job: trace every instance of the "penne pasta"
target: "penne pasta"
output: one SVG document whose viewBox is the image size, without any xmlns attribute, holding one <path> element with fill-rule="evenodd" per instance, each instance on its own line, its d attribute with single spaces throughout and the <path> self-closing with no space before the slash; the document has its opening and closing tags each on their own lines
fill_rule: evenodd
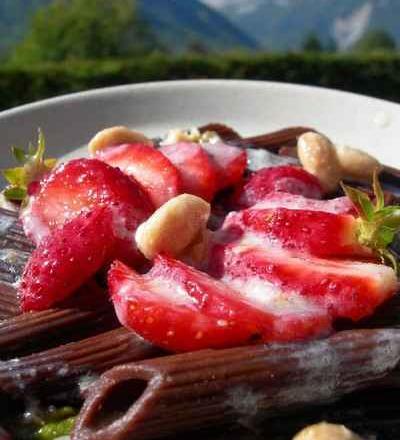
<svg viewBox="0 0 400 440">
<path fill-rule="evenodd" d="M 72 440 L 116 440 L 133 439 L 144 440 L 178 434 L 188 430 L 229 425 L 235 422 L 248 424 L 259 418 L 265 418 L 309 404 L 315 404 L 333 400 L 353 391 L 364 388 L 381 379 L 395 368 L 400 359 L 400 330 L 363 330 L 340 333 L 324 341 L 315 341 L 311 343 L 268 346 L 257 346 L 216 351 L 208 350 L 124 365 L 106 372 L 92 388 L 77 421 Z"/>
<path fill-rule="evenodd" d="M 100 333 L 119 326 L 112 311 L 109 307 L 92 310 L 81 310 L 78 308 L 53 309 L 40 312 L 33 312 L 17 316 L 0 322 L 0 359 L 7 359 L 13 356 L 19 356 L 24 355 L 41 350 L 57 346 L 63 343 L 69 342 Z"/>
<path fill-rule="evenodd" d="M 296 146 L 298 137 L 307 132 L 314 131 L 314 129 L 307 127 L 290 127 L 284 129 L 262 135 L 255 136 L 244 138 L 240 140 L 235 140 L 235 144 L 239 146 L 256 148 L 265 149 L 271 152 L 277 153 L 281 147 Z"/>
<path fill-rule="evenodd" d="M 234 129 L 230 127 L 223 124 L 217 123 L 211 123 L 206 125 L 202 126 L 198 129 L 201 134 L 208 132 L 215 132 L 223 141 L 228 142 L 233 142 L 241 140 L 242 138 Z"/>
<path fill-rule="evenodd" d="M 0 281 L 0 322 L 5 319 L 12 318 L 17 316 L 21 313 L 19 301 L 17 294 L 17 291 L 13 285 L 7 282 Z M 0 273 L 0 277 L 4 276 Z"/>
<path fill-rule="evenodd" d="M 211 131 L 216 132 L 220 138 L 224 141 L 233 143 L 237 146 L 244 147 L 249 147 L 263 149 L 276 153 L 283 147 L 292 147 L 296 146 L 298 137 L 307 132 L 314 131 L 315 129 L 307 127 L 290 127 L 276 131 L 260 135 L 243 138 L 233 129 L 223 124 L 215 123 L 210 123 L 199 128 L 200 133 Z"/>
<path fill-rule="evenodd" d="M 72 299 L 59 305 L 58 308 L 37 312 L 25 313 L 0 321 L 0 359 L 6 359 L 12 356 L 21 356 L 77 340 L 119 327 L 118 321 L 112 308 L 105 290 L 93 280 L 82 287 Z"/>
<path fill-rule="evenodd" d="M 26 237 L 19 222 L 17 213 L 0 208 L 0 319 L 3 319 L 21 314 L 15 285 L 20 275 L 33 248 L 32 244 Z"/>
<path fill-rule="evenodd" d="M 100 373 L 116 365 L 123 363 L 130 362 L 160 355 L 160 351 L 133 333 L 123 328 L 119 328 L 108 332 L 76 342 L 69 343 L 50 350 L 23 357 L 0 362 L 0 391 L 12 396 L 21 397 L 28 391 L 30 396 L 39 393 L 53 392 L 67 389 L 72 392 L 76 390 L 79 378 L 83 375 Z"/>
</svg>

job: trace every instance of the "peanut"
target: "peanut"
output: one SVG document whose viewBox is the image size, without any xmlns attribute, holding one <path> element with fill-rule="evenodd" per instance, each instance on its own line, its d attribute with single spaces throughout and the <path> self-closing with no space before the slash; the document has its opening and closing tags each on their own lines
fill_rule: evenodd
<svg viewBox="0 0 400 440">
<path fill-rule="evenodd" d="M 342 425 L 329 424 L 329 423 L 324 422 L 318 424 L 312 425 L 307 427 L 295 436 L 292 440 L 362 440 L 359 436 L 355 434 Z"/>
<path fill-rule="evenodd" d="M 342 171 L 338 157 L 334 146 L 328 138 L 318 133 L 308 132 L 299 137 L 297 149 L 299 158 L 305 170 L 312 174 L 318 178 L 324 190 L 329 193 L 335 191 L 342 177 Z"/>
<path fill-rule="evenodd" d="M 213 131 L 207 131 L 202 133 L 196 128 L 192 128 L 188 130 L 177 129 L 173 129 L 168 132 L 165 138 L 161 143 L 161 145 L 167 145 L 174 144 L 180 142 L 208 143 L 217 143 L 221 140 L 217 133 Z"/>
<path fill-rule="evenodd" d="M 343 177 L 346 177 L 350 179 L 370 181 L 373 177 L 375 171 L 380 171 L 382 167 L 378 160 L 367 153 L 358 149 L 347 146 L 336 145 L 337 154 L 342 171 Z"/>
<path fill-rule="evenodd" d="M 187 194 L 182 194 L 170 200 L 153 213 L 153 215 L 137 229 L 135 237 L 138 248 L 148 259 L 153 259 L 158 253 L 166 253 L 172 256 L 176 257 L 183 253 L 192 243 L 198 242 L 198 238 L 200 233 L 205 230 L 210 213 L 210 205 L 201 198 Z"/>
<path fill-rule="evenodd" d="M 126 127 L 122 126 L 117 126 L 103 129 L 95 135 L 90 141 L 88 145 L 88 149 L 90 154 L 94 154 L 98 151 L 105 148 L 112 146 L 120 145 L 126 143 L 134 143 L 136 142 L 141 143 L 152 144 L 152 141 L 143 134 L 139 132 L 131 130 Z"/>
<path fill-rule="evenodd" d="M 196 267 L 201 265 L 207 258 L 211 236 L 212 235 L 211 231 L 204 227 L 197 235 L 193 241 L 187 248 L 183 250 L 181 254 L 179 255 L 181 259 L 191 265 Z"/>
</svg>

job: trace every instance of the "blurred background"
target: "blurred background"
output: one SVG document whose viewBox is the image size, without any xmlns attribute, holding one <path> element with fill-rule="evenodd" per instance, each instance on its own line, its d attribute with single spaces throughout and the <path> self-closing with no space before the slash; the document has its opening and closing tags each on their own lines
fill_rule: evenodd
<svg viewBox="0 0 400 440">
<path fill-rule="evenodd" d="M 384 98 L 400 102 L 400 27 L 400 0 L 0 0 L 0 109 L 10 108 L 17 105 L 56 95 L 105 86 L 150 81 L 197 78 L 223 78 L 283 81 L 337 88 Z"/>
</svg>

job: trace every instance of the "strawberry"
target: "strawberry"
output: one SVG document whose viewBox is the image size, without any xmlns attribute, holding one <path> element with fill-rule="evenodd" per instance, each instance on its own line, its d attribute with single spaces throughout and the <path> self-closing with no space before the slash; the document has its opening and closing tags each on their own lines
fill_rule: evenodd
<svg viewBox="0 0 400 440">
<path fill-rule="evenodd" d="M 22 311 L 43 310 L 67 298 L 96 273 L 113 256 L 115 251 L 113 238 L 113 215 L 111 210 L 107 208 L 100 208 L 87 213 L 83 213 L 45 238 L 33 252 L 24 270 L 19 287 Z"/>
<path fill-rule="evenodd" d="M 262 169 L 253 174 L 245 184 L 237 188 L 233 198 L 234 205 L 243 208 L 249 207 L 263 200 L 267 194 L 277 191 L 294 194 L 301 195 L 305 197 L 316 199 L 322 199 L 323 191 L 318 179 L 301 168 L 289 165 L 285 166 L 270 167 Z"/>
<path fill-rule="evenodd" d="M 158 208 L 170 199 L 181 193 L 181 184 L 179 172 L 173 164 L 162 153 L 152 146 L 147 144 L 126 144 L 98 151 L 95 157 L 114 167 L 118 167 L 124 173 L 135 178 L 147 192 L 155 207 Z"/>
<path fill-rule="evenodd" d="M 37 245 L 54 230 L 75 218 L 84 212 L 89 212 L 97 208 L 107 206 L 114 210 L 114 228 L 119 236 L 126 244 L 126 250 L 129 254 L 129 247 L 135 253 L 133 234 L 139 224 L 143 222 L 153 211 L 153 207 L 148 197 L 139 184 L 119 170 L 95 159 L 77 159 L 61 165 L 41 180 L 34 194 L 30 197 L 27 205 L 22 211 L 21 216 L 25 232 Z"/>
<path fill-rule="evenodd" d="M 318 308 L 312 305 L 304 308 L 305 301 L 288 307 L 261 301 L 254 306 L 245 298 L 221 282 L 178 261 L 162 256 L 157 256 L 151 272 L 141 276 L 118 261 L 114 264 L 108 275 L 109 287 L 117 314 L 122 324 L 159 346 L 172 351 L 190 351 L 205 348 L 222 348 L 241 345 L 259 340 L 268 341 L 281 341 L 304 338 L 327 332 L 330 326 L 330 321 L 326 314 L 320 312 Z"/>
<path fill-rule="evenodd" d="M 282 192 L 271 192 L 265 196 L 265 198 L 251 207 L 252 210 L 259 209 L 285 208 L 293 210 L 308 210 L 326 212 L 340 214 L 346 214 L 357 215 L 357 211 L 352 201 L 347 197 L 339 197 L 334 199 L 324 200 L 319 200 L 307 198 L 303 196 Z"/>
<path fill-rule="evenodd" d="M 337 214 L 319 211 L 281 208 L 269 209 L 256 209 L 250 208 L 236 213 L 230 213 L 225 220 L 223 227 L 224 234 L 237 231 L 245 232 L 251 231 L 264 240 L 267 247 L 278 243 L 282 248 L 301 251 L 318 256 L 356 256 L 368 258 L 373 257 L 372 251 L 358 242 L 359 223 L 354 216 L 346 214 Z"/>
<path fill-rule="evenodd" d="M 218 173 L 215 165 L 204 150 L 197 143 L 180 142 L 180 143 L 162 146 L 159 150 L 178 168 L 182 180 L 183 192 L 195 195 L 209 201 L 213 198 L 217 188 L 217 179 Z"/>
<path fill-rule="evenodd" d="M 325 310 L 333 318 L 348 318 L 356 321 L 364 317 L 371 315 L 376 308 L 395 293 L 397 285 L 396 275 L 392 268 L 383 265 L 342 260 L 330 260 L 304 255 L 300 255 L 293 251 L 271 246 L 267 246 L 255 236 L 245 234 L 231 244 L 215 244 L 210 253 L 209 271 L 237 289 L 251 289 L 256 284 L 260 292 L 270 296 L 271 289 L 285 292 L 288 296 L 303 297 Z"/>
<path fill-rule="evenodd" d="M 244 149 L 219 142 L 220 143 L 203 143 L 202 146 L 212 159 L 216 167 L 218 175 L 217 186 L 218 184 L 218 189 L 223 189 L 238 184 L 241 180 L 247 167 L 247 155 Z"/>
</svg>

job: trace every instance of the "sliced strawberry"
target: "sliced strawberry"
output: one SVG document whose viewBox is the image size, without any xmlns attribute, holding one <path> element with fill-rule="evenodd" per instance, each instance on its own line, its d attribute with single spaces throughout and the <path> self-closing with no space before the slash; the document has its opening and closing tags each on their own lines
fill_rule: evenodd
<svg viewBox="0 0 400 440">
<path fill-rule="evenodd" d="M 241 288 L 235 283 L 252 283 L 256 280 L 267 285 L 266 292 L 272 286 L 285 292 L 289 295 L 299 295 L 308 299 L 325 310 L 334 318 L 349 318 L 355 321 L 371 315 L 376 308 L 395 293 L 397 281 L 393 269 L 383 265 L 342 260 L 328 260 L 315 257 L 300 255 L 288 250 L 266 246 L 258 241 L 257 237 L 247 234 L 231 244 L 216 244 L 211 251 L 210 272 L 237 288 Z"/>
<path fill-rule="evenodd" d="M 299 195 L 282 192 L 271 192 L 265 196 L 265 198 L 251 207 L 251 209 L 262 209 L 285 208 L 293 210 L 308 210 L 326 212 L 340 214 L 345 214 L 358 215 L 353 202 L 347 197 L 342 197 L 326 200 L 320 200 L 312 199 Z"/>
<path fill-rule="evenodd" d="M 44 239 L 32 254 L 25 268 L 19 287 L 22 311 L 43 310 L 67 298 L 89 279 L 114 255 L 113 226 L 112 212 L 107 208 L 101 208 L 88 213 L 82 214 Z"/>
<path fill-rule="evenodd" d="M 224 222 L 223 229 L 225 233 L 230 231 L 235 232 L 239 231 L 243 233 L 250 231 L 265 241 L 265 245 L 270 246 L 278 243 L 283 249 L 296 250 L 318 256 L 347 256 L 373 258 L 372 251 L 359 243 L 358 239 L 359 223 L 353 215 L 307 210 L 279 208 L 271 209 L 256 209 L 250 208 L 239 212 L 229 214 Z"/>
<path fill-rule="evenodd" d="M 223 189 L 237 184 L 241 181 L 247 166 L 247 155 L 244 149 L 229 145 L 220 142 L 218 143 L 206 143 L 202 144 L 203 149 L 211 156 L 216 166 L 218 174 L 218 179 L 217 183 L 218 189 Z"/>
<path fill-rule="evenodd" d="M 246 298 L 229 288 L 225 284 L 210 277 L 173 259 L 159 256 L 150 272 L 145 275 L 140 275 L 119 262 L 115 262 L 109 273 L 109 287 L 117 314 L 122 324 L 132 329 L 146 339 L 164 348 L 174 351 L 188 351 L 206 348 L 221 348 L 241 345 L 259 340 L 270 341 L 284 341 L 308 337 L 327 332 L 330 326 L 330 319 L 311 304 L 305 312 L 304 306 L 294 305 L 286 310 L 264 302 L 251 305 Z"/>
<path fill-rule="evenodd" d="M 278 191 L 288 193 L 295 194 L 314 199 L 321 199 L 323 194 L 322 188 L 317 178 L 307 172 L 301 167 L 289 166 L 283 166 L 271 167 L 262 169 L 253 174 L 247 182 L 242 186 L 238 188 L 233 198 L 235 206 L 242 207 L 249 207 L 263 200 L 269 193 Z"/>
<path fill-rule="evenodd" d="M 121 239 L 126 242 L 126 250 L 129 254 L 129 247 L 135 254 L 133 234 L 137 227 L 141 223 L 152 213 L 154 209 L 150 200 L 139 184 L 119 170 L 95 159 L 77 159 L 61 165 L 41 181 L 33 196 L 30 198 L 28 206 L 23 210 L 21 215 L 25 232 L 37 245 L 54 230 L 75 218 L 84 212 L 89 212 L 100 207 L 109 206 L 114 212 L 114 229 Z"/>
<path fill-rule="evenodd" d="M 114 167 L 117 167 L 126 174 L 135 178 L 148 193 L 155 207 L 158 208 L 170 199 L 181 193 L 181 182 L 179 172 L 166 156 L 152 146 L 147 144 L 127 144 L 119 146 L 113 147 L 98 151 L 95 157 Z"/>
<path fill-rule="evenodd" d="M 183 192 L 196 195 L 208 201 L 213 198 L 217 188 L 217 177 L 218 175 L 216 167 L 205 151 L 197 143 L 190 143 L 182 142 L 176 144 L 168 145 L 161 147 L 160 150 L 178 169 L 182 180 Z"/>
</svg>

